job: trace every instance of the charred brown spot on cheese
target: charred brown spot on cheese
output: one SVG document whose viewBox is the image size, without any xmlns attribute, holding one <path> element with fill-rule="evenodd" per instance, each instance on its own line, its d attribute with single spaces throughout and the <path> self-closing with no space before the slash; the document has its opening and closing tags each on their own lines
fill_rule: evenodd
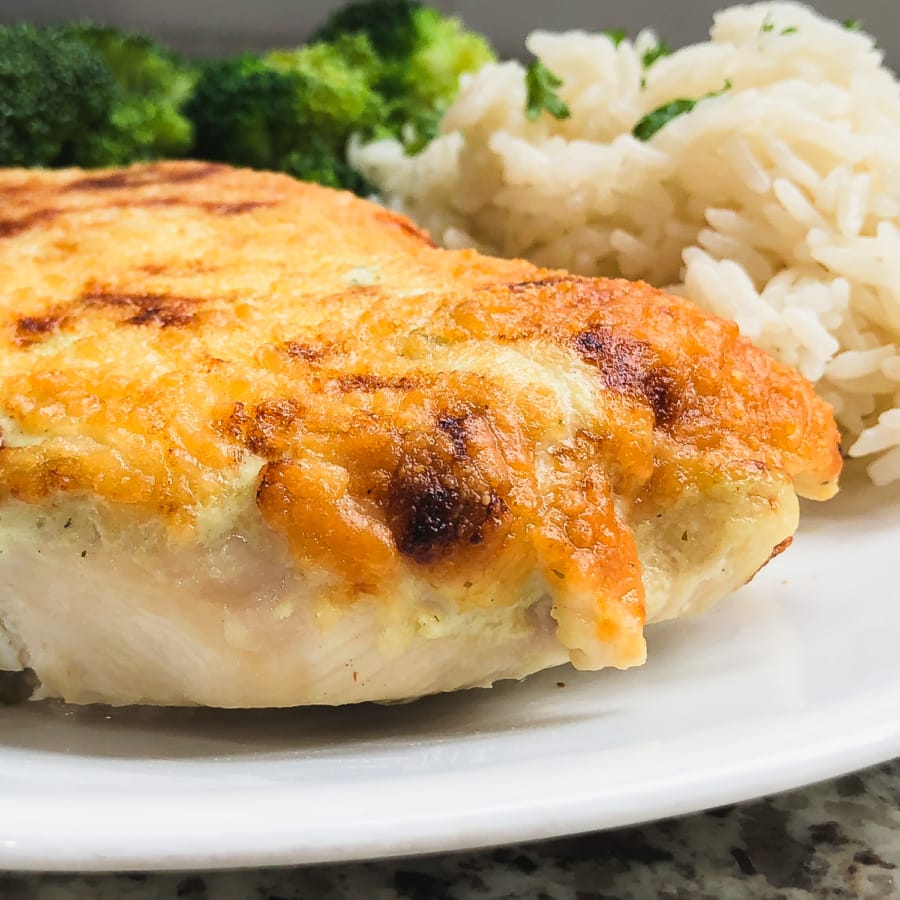
<svg viewBox="0 0 900 900">
<path fill-rule="evenodd" d="M 375 220 L 390 227 L 397 228 L 408 235 L 415 238 L 430 247 L 436 248 L 437 244 L 433 241 L 427 233 L 415 225 L 408 219 L 401 215 L 387 211 L 380 211 L 375 214 Z"/>
<path fill-rule="evenodd" d="M 111 199 L 104 203 L 92 206 L 84 205 L 73 211 L 90 211 L 108 209 L 147 209 L 180 207 L 188 204 L 178 197 L 160 197 L 132 198 L 126 199 Z"/>
<path fill-rule="evenodd" d="M 270 508 L 283 516 L 286 511 L 290 509 L 295 500 L 285 484 L 284 470 L 293 463 L 288 460 L 279 460 L 265 464 L 262 468 L 258 480 L 256 495 L 257 504 L 265 514 L 266 510 Z"/>
<path fill-rule="evenodd" d="M 574 340 L 574 346 L 584 360 L 598 368 L 605 384 L 608 388 L 630 396 L 644 396 L 644 381 L 655 360 L 653 351 L 648 344 L 604 326 L 595 326 L 578 333 Z"/>
<path fill-rule="evenodd" d="M 379 499 L 384 509 L 388 525 L 398 550 L 420 565 L 449 561 L 485 540 L 488 530 L 497 528 L 508 512 L 508 505 L 489 474 L 481 469 L 470 446 L 468 416 L 445 413 L 438 417 L 432 429 L 409 433 L 402 438 L 397 463 Z"/>
<path fill-rule="evenodd" d="M 137 173 L 123 172 L 117 172 L 108 175 L 94 176 L 79 179 L 66 186 L 65 191 L 88 191 L 111 190 L 137 186 L 148 183 L 146 178 L 138 179 Z"/>
<path fill-rule="evenodd" d="M 449 437 L 454 455 L 458 458 L 463 458 L 467 453 L 468 445 L 467 416 L 442 415 L 437 421 L 438 428 Z"/>
<path fill-rule="evenodd" d="M 13 237 L 24 232 L 63 217 L 83 215 L 103 210 L 114 209 L 124 209 L 170 207 L 177 207 L 191 205 L 176 197 L 151 197 L 149 198 L 130 198 L 126 200 L 113 200 L 99 204 L 81 204 L 73 208 L 58 207 L 49 207 L 41 209 L 17 219 L 0 219 L 0 238 Z M 201 208 L 211 207 L 218 208 L 221 204 L 202 204 L 193 204 Z"/>
<path fill-rule="evenodd" d="M 231 438 L 255 455 L 268 458 L 276 457 L 285 452 L 298 420 L 303 416 L 303 405 L 292 399 L 270 399 L 260 403 L 249 410 L 243 402 L 236 402 L 228 416 L 217 423 L 217 430 Z"/>
<path fill-rule="evenodd" d="M 296 341 L 287 341 L 282 345 L 284 351 L 291 359 L 300 360 L 313 363 L 321 361 L 329 352 L 328 348 L 321 346 L 314 346 L 307 343 Z"/>
<path fill-rule="evenodd" d="M 16 321 L 14 342 L 20 346 L 29 346 L 39 342 L 55 331 L 63 322 L 65 317 L 58 314 L 49 314 L 41 316 L 23 316 Z"/>
<path fill-rule="evenodd" d="M 516 293 L 526 292 L 530 290 L 556 286 L 563 284 L 577 283 L 583 280 L 577 276 L 561 276 L 542 279 L 513 282 L 506 285 L 511 292 Z"/>
<path fill-rule="evenodd" d="M 195 201 L 182 196 L 131 198 L 124 200 L 113 200 L 100 205 L 79 207 L 81 211 L 96 210 L 108 208 L 176 208 L 180 207 L 198 209 L 211 214 L 226 216 L 237 215 L 276 205 L 274 201 L 246 201 L 233 203 L 202 201 Z"/>
<path fill-rule="evenodd" d="M 246 201 L 237 203 L 208 203 L 196 204 L 210 213 L 225 216 L 238 215 L 254 211 L 258 209 L 271 207 L 275 205 L 273 202 L 265 201 Z"/>
<path fill-rule="evenodd" d="M 665 366 L 659 365 L 648 372 L 643 382 L 643 392 L 653 411 L 656 424 L 661 428 L 665 429 L 677 420 L 681 407 L 682 390 L 674 374 Z"/>
<path fill-rule="evenodd" d="M 163 166 L 150 166 L 77 179 L 66 186 L 66 191 L 91 191 L 114 190 L 154 185 L 183 184 L 198 181 L 209 177 L 219 172 L 226 171 L 226 167 L 214 164 L 206 164 L 177 169 Z"/>
<path fill-rule="evenodd" d="M 149 198 L 112 201 L 94 205 L 82 204 L 74 208 L 52 207 L 44 208 L 17 219 L 0 219 L 0 238 L 9 238 L 66 216 L 81 215 L 107 209 L 171 207 L 185 205 L 179 198 L 166 198 Z"/>
<path fill-rule="evenodd" d="M 247 412 L 246 405 L 239 401 L 234 403 L 231 412 L 226 416 L 217 420 L 213 424 L 217 432 L 229 437 L 239 444 L 248 445 L 247 431 L 252 421 L 252 416 Z"/>
<path fill-rule="evenodd" d="M 126 324 L 139 326 L 148 325 L 156 325 L 162 328 L 182 327 L 195 322 L 197 318 L 196 309 L 203 301 L 198 298 L 186 297 L 163 294 L 122 293 L 111 291 L 87 291 L 79 298 L 88 307 L 103 307 L 133 310 L 133 314 L 124 320 Z"/>
<path fill-rule="evenodd" d="M 336 383 L 340 390 L 345 393 L 358 392 L 369 393 L 380 390 L 408 391 L 417 386 L 417 380 L 413 377 L 386 377 L 371 373 L 353 373 L 353 374 L 337 377 Z"/>
<path fill-rule="evenodd" d="M 584 360 L 598 368 L 606 387 L 627 396 L 647 402 L 653 411 L 656 424 L 662 428 L 670 426 L 678 415 L 680 391 L 678 380 L 670 370 L 659 363 L 655 352 L 649 344 L 620 331 L 604 326 L 593 326 L 576 334 L 573 344 L 576 350 Z"/>
<path fill-rule="evenodd" d="M 13 237 L 38 225 L 51 221 L 61 215 L 63 211 L 55 208 L 43 208 L 20 218 L 0 219 L 0 238 L 6 238 Z"/>
<path fill-rule="evenodd" d="M 435 563 L 469 546 L 480 544 L 484 540 L 486 527 L 499 520 L 506 511 L 506 504 L 483 479 L 477 477 L 471 466 L 453 466 L 436 454 L 432 458 L 413 456 L 405 458 L 391 480 L 387 500 L 387 518 L 389 527 L 400 552 L 420 564 Z"/>
<path fill-rule="evenodd" d="M 399 550 L 419 563 L 431 563 L 463 538 L 463 530 L 472 522 L 460 491 L 456 485 L 433 469 L 422 469 L 417 471 L 401 471 L 392 486 L 389 524 Z"/>
<path fill-rule="evenodd" d="M 126 323 L 134 325 L 143 325 L 156 324 L 163 328 L 182 326 L 190 324 L 196 320 L 196 315 L 192 312 L 187 312 L 181 307 L 174 307 L 170 305 L 163 305 L 155 304 L 142 307 L 140 311 L 126 320 Z"/>
<path fill-rule="evenodd" d="M 205 163 L 175 170 L 166 166 L 163 173 L 157 168 L 154 184 L 183 184 L 202 180 L 217 174 L 230 172 L 229 166 L 215 163 Z"/>
<path fill-rule="evenodd" d="M 291 399 L 278 399 L 265 401 L 257 405 L 254 413 L 252 426 L 248 433 L 250 450 L 260 455 L 271 455 L 279 449 L 278 445 L 286 440 L 292 432 L 295 423 L 302 413 L 302 405 Z"/>
</svg>

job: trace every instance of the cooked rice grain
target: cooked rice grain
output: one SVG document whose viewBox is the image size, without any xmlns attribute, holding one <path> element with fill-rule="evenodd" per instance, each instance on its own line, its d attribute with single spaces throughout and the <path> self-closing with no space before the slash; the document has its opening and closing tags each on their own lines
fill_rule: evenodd
<svg viewBox="0 0 900 900">
<path fill-rule="evenodd" d="M 526 120 L 524 70 L 516 61 L 491 65 L 466 81 L 442 124 L 443 134 L 416 157 L 406 157 L 397 142 L 383 141 L 352 149 L 352 160 L 395 206 L 409 213 L 449 247 L 468 245 L 590 275 L 621 275 L 668 287 L 719 314 L 736 320 L 744 334 L 808 377 L 834 406 L 852 456 L 869 457 L 869 474 L 877 484 L 900 479 L 900 87 L 868 35 L 848 30 L 797 3 L 776 2 L 732 7 L 716 15 L 709 42 L 686 47 L 644 69 L 640 57 L 657 40 L 649 30 L 617 46 L 604 34 L 534 32 L 527 48 L 565 81 L 560 93 L 573 115 L 560 121 L 545 113 L 535 123 Z M 668 123 L 644 144 L 630 132 L 643 115 L 674 99 L 719 91 L 729 82 L 731 88 Z"/>
</svg>

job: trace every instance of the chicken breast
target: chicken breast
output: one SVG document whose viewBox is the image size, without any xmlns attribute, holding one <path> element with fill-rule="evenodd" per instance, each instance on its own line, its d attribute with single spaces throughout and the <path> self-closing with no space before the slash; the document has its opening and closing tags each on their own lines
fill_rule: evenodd
<svg viewBox="0 0 900 900">
<path fill-rule="evenodd" d="M 78 703 L 277 706 L 399 699 L 518 677 L 568 661 L 584 669 L 641 664 L 645 657 L 643 625 L 703 609 L 740 585 L 789 542 L 798 520 L 797 495 L 820 499 L 833 495 L 841 463 L 832 412 L 803 379 L 739 337 L 735 326 L 643 284 L 583 278 L 465 251 L 441 251 L 408 220 L 370 202 L 277 175 L 184 161 L 93 173 L 4 171 L 0 180 L 0 668 L 32 669 L 41 683 L 36 695 Z"/>
</svg>

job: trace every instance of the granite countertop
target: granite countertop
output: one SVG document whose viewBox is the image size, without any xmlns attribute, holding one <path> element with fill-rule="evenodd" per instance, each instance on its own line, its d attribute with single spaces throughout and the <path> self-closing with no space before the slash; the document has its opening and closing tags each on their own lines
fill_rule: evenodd
<svg viewBox="0 0 900 900">
<path fill-rule="evenodd" d="M 696 900 L 841 898 L 884 899 L 900 895 L 900 759 L 890 763 L 805 789 L 690 816 L 636 827 L 530 844 L 433 857 L 290 869 L 217 873 L 81 876 L 0 874 L 1 900 L 260 900 L 516 900 L 641 900 L 653 898 Z"/>
</svg>

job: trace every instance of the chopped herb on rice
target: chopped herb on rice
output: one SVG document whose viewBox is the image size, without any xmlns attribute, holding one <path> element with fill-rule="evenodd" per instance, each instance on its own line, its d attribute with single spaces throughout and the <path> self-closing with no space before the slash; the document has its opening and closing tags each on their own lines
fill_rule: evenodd
<svg viewBox="0 0 900 900">
<path fill-rule="evenodd" d="M 556 119 L 569 118 L 571 114 L 569 109 L 556 92 L 556 88 L 563 86 L 563 81 L 546 67 L 540 60 L 536 60 L 528 68 L 526 72 L 526 80 L 527 94 L 525 110 L 526 117 L 531 121 L 537 120 L 544 110 Z"/>
<path fill-rule="evenodd" d="M 732 87 L 730 81 L 726 81 L 724 87 L 717 91 L 710 92 L 697 99 L 680 98 L 664 104 L 641 118 L 632 130 L 633 136 L 642 141 L 648 141 L 662 128 L 674 119 L 692 111 L 700 101 L 720 96 Z"/>
<path fill-rule="evenodd" d="M 648 69 L 656 62 L 660 59 L 671 54 L 672 50 L 663 40 L 659 40 L 656 44 L 642 54 L 641 58 L 641 62 L 644 69 Z"/>
<path fill-rule="evenodd" d="M 621 29 L 609 29 L 602 32 L 600 32 L 612 41 L 614 46 L 618 47 L 623 41 L 627 39 L 627 32 Z"/>
</svg>

